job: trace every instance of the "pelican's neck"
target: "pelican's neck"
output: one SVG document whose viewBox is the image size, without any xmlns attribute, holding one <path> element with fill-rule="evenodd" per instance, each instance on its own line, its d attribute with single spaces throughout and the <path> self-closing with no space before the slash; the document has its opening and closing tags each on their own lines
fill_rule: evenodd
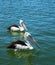
<svg viewBox="0 0 55 65">
<path fill-rule="evenodd" d="M 24 20 L 20 20 L 20 26 L 23 27 L 22 25 L 23 21 Z"/>
<path fill-rule="evenodd" d="M 20 31 L 24 31 L 24 28 L 20 26 L 19 27 Z"/>
<path fill-rule="evenodd" d="M 30 48 L 28 49 L 33 49 L 32 45 L 30 44 L 28 40 L 26 40 L 26 45 Z"/>
<path fill-rule="evenodd" d="M 20 22 L 20 27 L 23 27 L 21 23 Z"/>
</svg>

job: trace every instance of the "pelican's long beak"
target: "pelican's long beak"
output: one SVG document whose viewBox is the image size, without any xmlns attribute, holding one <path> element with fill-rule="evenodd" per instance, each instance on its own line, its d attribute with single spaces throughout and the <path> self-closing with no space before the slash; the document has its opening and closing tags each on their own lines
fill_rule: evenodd
<svg viewBox="0 0 55 65">
<path fill-rule="evenodd" d="M 27 29 L 27 28 L 25 24 L 24 23 L 23 21 L 21 24 L 26 31 Z"/>
<path fill-rule="evenodd" d="M 35 43 L 35 45 L 39 48 L 41 47 L 39 45 L 31 35 L 29 35 L 28 37 L 28 41 L 29 40 L 34 43 Z"/>
</svg>

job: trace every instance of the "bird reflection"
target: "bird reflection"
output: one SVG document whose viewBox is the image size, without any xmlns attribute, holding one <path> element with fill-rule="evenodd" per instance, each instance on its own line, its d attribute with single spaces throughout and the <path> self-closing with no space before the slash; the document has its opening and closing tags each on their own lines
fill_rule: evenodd
<svg viewBox="0 0 55 65">
<path fill-rule="evenodd" d="M 7 50 L 8 54 L 18 58 L 22 58 L 27 57 L 32 54 L 33 50 L 26 50 L 28 51 L 24 50 L 20 50 L 16 51 L 12 50 Z"/>
<path fill-rule="evenodd" d="M 22 34 L 22 36 L 25 32 L 24 31 L 20 32 L 21 31 L 17 32 L 13 31 L 8 31 L 11 35 L 16 36 L 20 34 Z"/>
<path fill-rule="evenodd" d="M 24 32 L 19 32 L 9 31 L 10 33 L 9 32 L 11 39 L 12 37 L 11 41 L 15 41 L 19 39 L 20 40 L 24 41 L 23 34 L 24 36 Z"/>
<path fill-rule="evenodd" d="M 24 58 L 26 60 L 23 60 L 27 62 L 26 63 L 25 65 L 32 65 L 33 62 L 37 60 L 37 58 L 40 54 L 39 51 L 33 50 L 26 50 L 28 51 L 24 50 L 20 50 L 16 51 L 12 50 L 7 50 L 8 55 L 9 55 L 16 58 L 20 59 Z M 37 62 L 36 63 L 37 65 Z"/>
</svg>

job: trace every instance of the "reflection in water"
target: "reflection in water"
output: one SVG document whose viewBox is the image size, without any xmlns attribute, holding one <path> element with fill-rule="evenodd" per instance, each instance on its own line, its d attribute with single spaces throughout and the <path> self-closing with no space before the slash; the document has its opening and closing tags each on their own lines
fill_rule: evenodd
<svg viewBox="0 0 55 65">
<path fill-rule="evenodd" d="M 18 31 L 20 32 L 8 31 L 11 35 L 16 36 L 20 34 L 24 35 L 22 34 L 24 34 L 24 30 L 23 32 Z"/>
<path fill-rule="evenodd" d="M 26 32 L 20 32 L 8 31 L 12 39 L 12 41 L 20 40 L 24 41 L 24 33 Z"/>
<path fill-rule="evenodd" d="M 19 50 L 17 51 L 11 50 L 6 51 L 9 53 L 7 54 L 9 54 L 16 57 L 21 58 L 27 57 L 32 54 L 33 50 Z"/>
<path fill-rule="evenodd" d="M 20 40 L 24 41 L 24 32 L 20 32 L 19 35 L 20 33 Z"/>
<path fill-rule="evenodd" d="M 8 55 L 12 55 L 10 56 L 15 57 L 19 59 L 25 58 L 24 59 L 26 60 L 23 60 L 27 62 L 26 63 L 25 65 L 31 65 L 33 60 L 36 60 L 39 55 L 39 51 L 33 50 L 20 50 L 16 51 L 12 50 L 7 50 Z"/>
</svg>

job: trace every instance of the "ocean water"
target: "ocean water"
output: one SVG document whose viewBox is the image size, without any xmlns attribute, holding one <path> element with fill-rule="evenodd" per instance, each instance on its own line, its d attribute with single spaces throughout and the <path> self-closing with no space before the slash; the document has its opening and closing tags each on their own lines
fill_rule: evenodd
<svg viewBox="0 0 55 65">
<path fill-rule="evenodd" d="M 55 0 L 0 0 L 0 65 L 55 65 Z M 7 47 L 10 43 L 19 39 L 22 39 L 23 41 L 22 37 L 23 33 L 17 33 L 19 32 L 15 33 L 12 33 L 8 31 L 7 32 L 7 27 L 13 24 L 15 24 L 19 25 L 19 20 L 22 19 L 23 19 L 25 24 L 26 24 L 27 28 L 28 28 L 28 32 L 30 32 L 33 38 L 37 41 L 41 48 L 39 50 L 37 47 L 33 50 L 19 50 L 16 52 L 15 52 L 12 50 L 8 50 Z"/>
</svg>

